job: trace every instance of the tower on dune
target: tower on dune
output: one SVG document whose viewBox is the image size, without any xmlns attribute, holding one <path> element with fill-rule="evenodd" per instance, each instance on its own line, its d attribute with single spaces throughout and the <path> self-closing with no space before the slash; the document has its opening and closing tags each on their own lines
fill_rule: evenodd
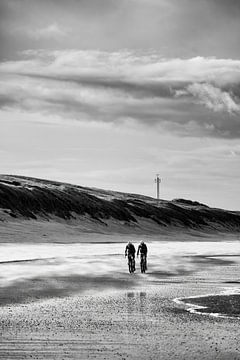
<svg viewBox="0 0 240 360">
<path fill-rule="evenodd" d="M 157 186 L 157 189 L 156 196 L 158 203 L 160 199 L 160 189 L 161 177 L 160 179 L 159 174 L 156 174 L 155 182 Z"/>
</svg>

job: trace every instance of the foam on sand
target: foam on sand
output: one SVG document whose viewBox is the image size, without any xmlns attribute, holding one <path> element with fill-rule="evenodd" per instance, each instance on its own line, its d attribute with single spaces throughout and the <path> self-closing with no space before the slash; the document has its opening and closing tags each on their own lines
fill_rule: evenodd
<svg viewBox="0 0 240 360">
<path fill-rule="evenodd" d="M 186 298 L 177 298 L 172 301 L 180 305 L 188 306 L 187 311 L 193 314 L 197 314 L 210 316 L 222 318 L 235 319 L 240 319 L 240 288 L 232 288 L 226 290 L 219 294 L 209 294 L 193 296 Z"/>
</svg>

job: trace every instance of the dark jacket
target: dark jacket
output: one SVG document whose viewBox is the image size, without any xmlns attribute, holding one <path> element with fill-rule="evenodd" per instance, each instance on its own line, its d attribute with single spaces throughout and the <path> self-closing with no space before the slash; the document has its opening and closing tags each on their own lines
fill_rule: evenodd
<svg viewBox="0 0 240 360">
<path fill-rule="evenodd" d="M 135 256 L 135 252 L 136 252 L 135 248 L 133 244 L 127 244 L 125 251 L 125 256 L 130 254 L 134 256 Z"/>
<path fill-rule="evenodd" d="M 147 250 L 148 252 L 147 247 L 145 243 L 142 244 L 141 243 L 138 247 L 137 255 L 139 255 L 139 251 L 140 253 L 141 254 L 147 255 Z"/>
</svg>

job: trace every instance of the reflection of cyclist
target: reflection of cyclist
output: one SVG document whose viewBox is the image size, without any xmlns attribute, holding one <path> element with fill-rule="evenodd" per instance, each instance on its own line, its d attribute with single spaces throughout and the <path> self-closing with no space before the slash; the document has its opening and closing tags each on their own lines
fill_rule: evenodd
<svg viewBox="0 0 240 360">
<path fill-rule="evenodd" d="M 145 259 L 146 267 L 146 271 L 147 269 L 147 252 L 148 250 L 146 245 L 143 240 L 142 242 L 141 240 L 139 247 L 138 245 L 137 257 L 138 256 L 140 252 L 141 261 L 143 259 Z"/>
<path fill-rule="evenodd" d="M 128 256 L 128 263 L 130 260 L 129 258 L 132 257 L 133 261 L 133 271 L 135 271 L 135 253 L 136 251 L 134 245 L 129 241 L 127 245 L 126 244 L 125 253 L 125 257 Z"/>
</svg>

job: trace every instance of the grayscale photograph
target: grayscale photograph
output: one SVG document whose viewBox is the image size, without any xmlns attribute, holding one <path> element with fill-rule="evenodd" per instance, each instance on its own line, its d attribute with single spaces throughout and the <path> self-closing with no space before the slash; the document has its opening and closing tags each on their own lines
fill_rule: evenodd
<svg viewBox="0 0 240 360">
<path fill-rule="evenodd" d="M 0 360 L 240 360 L 240 42 L 240 0 L 0 0 Z"/>
</svg>

